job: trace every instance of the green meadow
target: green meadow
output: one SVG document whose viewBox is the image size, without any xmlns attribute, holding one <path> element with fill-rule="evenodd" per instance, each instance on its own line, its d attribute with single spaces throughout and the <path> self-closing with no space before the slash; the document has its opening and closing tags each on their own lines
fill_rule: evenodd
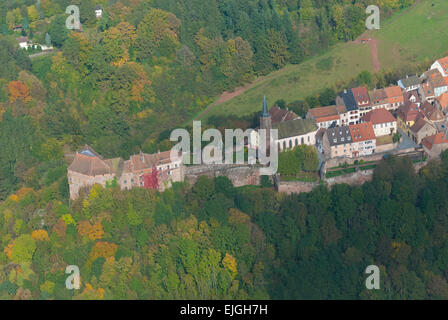
<svg viewBox="0 0 448 320">
<path fill-rule="evenodd" d="M 258 79 L 242 94 L 224 103 L 215 106 L 204 116 L 237 114 L 241 116 L 250 114 L 260 109 L 263 95 L 266 95 L 270 104 L 279 99 L 283 99 L 288 102 L 302 99 L 327 87 L 332 87 L 339 81 L 344 83 L 354 78 L 363 70 L 374 72 L 371 53 L 370 44 L 357 44 L 349 42 L 338 44 L 324 54 L 312 58 L 298 65 L 289 65 L 264 77 Z M 435 60 L 448 52 L 448 0 L 422 0 L 414 6 L 397 14 L 381 24 L 381 30 L 370 31 L 366 37 L 373 36 L 378 42 L 378 53 L 382 71 L 390 71 L 412 63 Z"/>
</svg>

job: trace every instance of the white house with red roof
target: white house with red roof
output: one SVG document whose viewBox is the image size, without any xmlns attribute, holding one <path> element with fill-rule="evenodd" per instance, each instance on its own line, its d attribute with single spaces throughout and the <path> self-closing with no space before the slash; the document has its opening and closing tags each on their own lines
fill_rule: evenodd
<svg viewBox="0 0 448 320">
<path fill-rule="evenodd" d="M 350 131 L 352 139 L 353 152 L 353 157 L 358 157 L 371 155 L 376 152 L 376 138 L 372 123 L 370 121 L 365 123 L 361 123 L 349 126 Z"/>
<path fill-rule="evenodd" d="M 431 70 L 436 69 L 444 76 L 442 77 L 447 77 L 448 75 L 448 56 L 443 58 L 442 58 L 434 62 L 430 69 Z"/>
<path fill-rule="evenodd" d="M 385 109 L 375 109 L 364 115 L 361 119 L 362 122 L 370 122 L 372 123 L 375 134 L 376 137 L 394 134 L 397 132 L 397 119 L 393 116 L 391 112 Z"/>
</svg>

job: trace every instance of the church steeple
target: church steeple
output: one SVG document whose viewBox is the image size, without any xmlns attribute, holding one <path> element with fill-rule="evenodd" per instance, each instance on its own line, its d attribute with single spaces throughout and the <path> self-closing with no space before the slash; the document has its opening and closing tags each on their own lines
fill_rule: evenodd
<svg viewBox="0 0 448 320">
<path fill-rule="evenodd" d="M 271 116 L 269 112 L 267 102 L 266 97 L 265 95 L 263 99 L 263 103 L 262 112 L 260 118 L 260 128 L 263 129 L 268 129 L 268 130 L 272 128 L 271 120 Z"/>
<path fill-rule="evenodd" d="M 266 96 L 264 96 L 263 100 L 263 104 L 261 117 L 264 118 L 270 117 L 270 116 L 267 104 Z"/>
</svg>

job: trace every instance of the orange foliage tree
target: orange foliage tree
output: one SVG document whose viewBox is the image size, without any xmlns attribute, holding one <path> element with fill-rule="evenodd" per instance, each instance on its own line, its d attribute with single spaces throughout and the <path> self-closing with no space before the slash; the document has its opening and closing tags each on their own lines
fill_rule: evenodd
<svg viewBox="0 0 448 320">
<path fill-rule="evenodd" d="M 102 257 L 106 259 L 114 256 L 116 252 L 118 247 L 116 244 L 107 242 L 97 242 L 93 247 L 91 250 L 89 257 L 88 262 L 89 265 L 98 258 Z"/>
<path fill-rule="evenodd" d="M 25 102 L 29 102 L 31 100 L 30 91 L 27 85 L 19 81 L 11 81 L 8 85 L 9 92 L 10 96 L 10 102 L 16 102 L 17 100 L 21 100 Z"/>
<path fill-rule="evenodd" d="M 78 232 L 81 236 L 86 236 L 91 240 L 97 240 L 102 239 L 103 235 L 104 237 L 104 232 L 102 226 L 100 222 L 96 222 L 93 227 L 89 221 L 80 221 L 78 224 L 77 228 Z"/>
</svg>

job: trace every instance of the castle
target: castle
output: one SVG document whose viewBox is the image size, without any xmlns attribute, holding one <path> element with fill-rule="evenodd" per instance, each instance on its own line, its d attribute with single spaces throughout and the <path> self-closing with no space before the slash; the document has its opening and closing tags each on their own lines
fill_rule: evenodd
<svg viewBox="0 0 448 320">
<path fill-rule="evenodd" d="M 157 189 L 162 192 L 167 188 L 171 187 L 172 182 L 180 182 L 184 180 L 185 171 L 181 156 L 174 160 L 170 158 L 170 151 L 153 154 L 146 154 L 142 152 L 136 155 L 131 156 L 130 159 L 125 161 L 121 158 L 105 159 L 86 144 L 77 154 L 68 169 L 68 180 L 70 191 L 70 198 L 73 200 L 78 198 L 81 189 L 85 188 L 87 189 L 96 184 L 102 185 L 104 187 L 115 180 L 122 190 L 127 190 L 137 187 Z"/>
</svg>

